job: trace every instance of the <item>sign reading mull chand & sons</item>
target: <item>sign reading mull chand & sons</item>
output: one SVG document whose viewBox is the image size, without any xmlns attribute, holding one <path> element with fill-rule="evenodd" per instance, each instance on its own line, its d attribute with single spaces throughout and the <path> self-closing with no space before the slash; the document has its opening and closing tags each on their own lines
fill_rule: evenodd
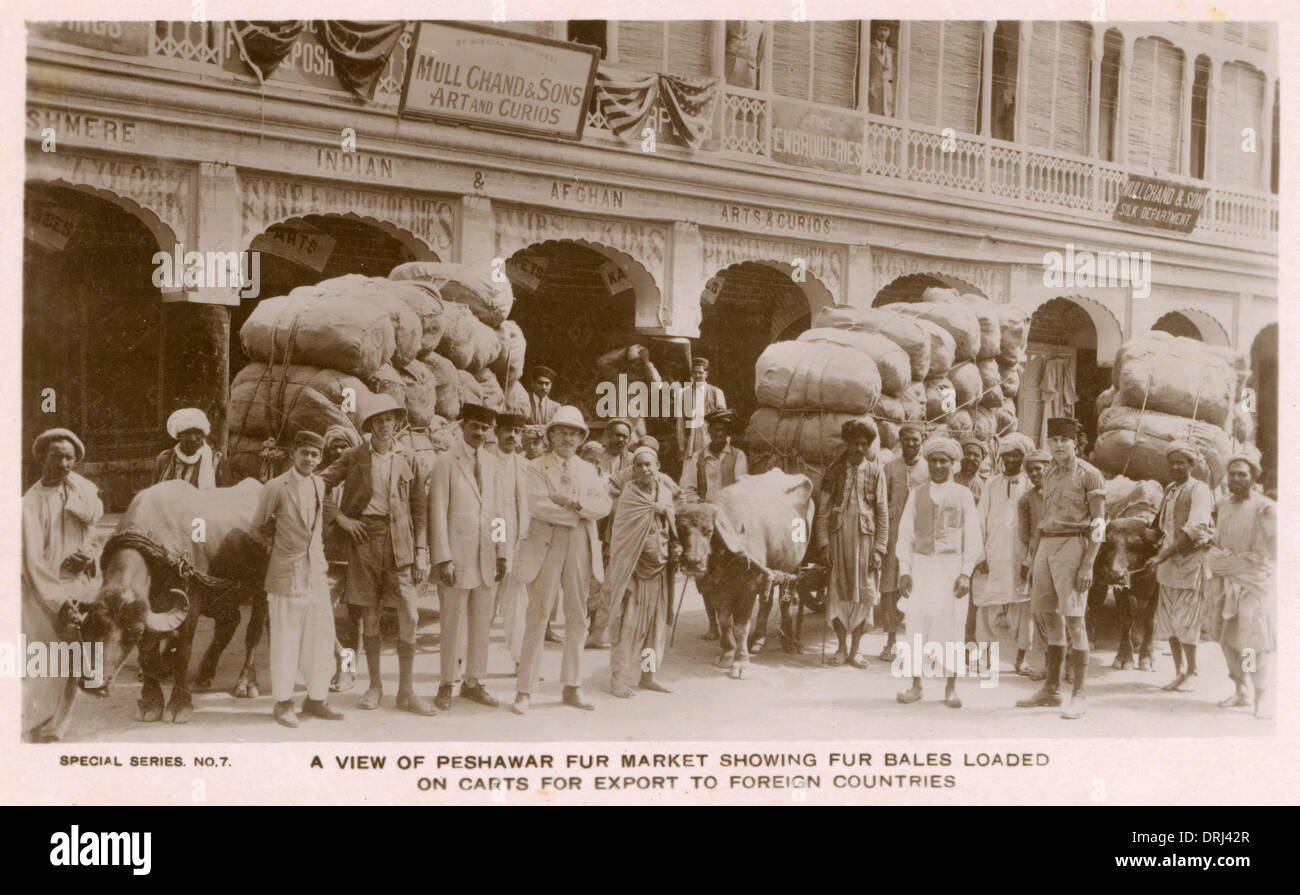
<svg viewBox="0 0 1300 895">
<path fill-rule="evenodd" d="M 1133 174 L 1129 174 L 1120 194 L 1113 216 L 1114 221 L 1134 224 L 1185 233 L 1192 233 L 1206 200 L 1207 188 L 1181 185 L 1170 181 Z"/>
<path fill-rule="evenodd" d="M 525 36 L 478 26 L 432 22 L 420 22 L 412 50 L 402 97 L 402 115 L 456 121 L 483 127 L 580 140 L 593 88 L 598 52 L 594 47 Z"/>
</svg>

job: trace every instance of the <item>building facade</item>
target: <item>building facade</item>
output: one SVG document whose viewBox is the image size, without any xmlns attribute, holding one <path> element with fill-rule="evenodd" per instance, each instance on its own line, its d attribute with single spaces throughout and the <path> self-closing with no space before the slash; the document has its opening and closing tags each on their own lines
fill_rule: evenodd
<svg viewBox="0 0 1300 895">
<path fill-rule="evenodd" d="M 420 25 L 407 23 L 368 99 L 344 86 L 317 22 L 303 29 L 278 67 L 261 79 L 251 69 L 230 22 L 29 24 L 24 287 L 24 432 L 65 424 L 85 437 L 89 472 L 119 504 L 146 476 L 175 406 L 201 405 L 224 440 L 231 377 L 245 361 L 236 333 L 258 299 L 343 273 L 381 275 L 407 259 L 495 263 L 510 274 L 530 362 L 554 366 L 568 384 L 584 382 L 595 354 L 640 340 L 670 378 L 686 378 L 683 344 L 713 360 L 713 378 L 745 416 L 753 405 L 753 363 L 765 344 L 804 330 L 819 307 L 915 299 L 928 286 L 952 286 L 1033 312 L 1029 366 L 1059 358 L 1076 388 L 1076 413 L 1085 419 L 1123 339 L 1156 328 L 1251 352 L 1260 396 L 1259 445 L 1275 464 L 1277 313 L 1277 38 L 1274 26 L 1255 23 L 929 22 L 577 22 L 497 23 L 513 35 L 595 46 L 600 68 L 580 136 L 503 131 L 453 117 L 407 115 Z M 226 282 L 158 282 L 155 252 L 259 253 L 259 293 Z M 1085 275 L 1075 258 L 1150 259 L 1124 283 Z M 1044 275 L 1059 255 L 1061 277 Z"/>
</svg>

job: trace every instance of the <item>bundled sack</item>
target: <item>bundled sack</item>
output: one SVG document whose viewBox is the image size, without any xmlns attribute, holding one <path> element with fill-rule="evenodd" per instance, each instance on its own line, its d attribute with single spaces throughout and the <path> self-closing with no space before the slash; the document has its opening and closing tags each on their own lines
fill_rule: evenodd
<svg viewBox="0 0 1300 895">
<path fill-rule="evenodd" d="M 418 318 L 421 329 L 420 354 L 435 350 L 441 339 L 443 326 L 444 303 L 436 290 L 430 284 L 414 281 L 389 281 L 388 290 L 406 305 Z"/>
<path fill-rule="evenodd" d="M 981 353 L 981 330 L 979 318 L 974 311 L 960 304 L 929 302 L 904 303 L 887 304 L 885 308 L 936 324 L 947 332 L 955 342 L 954 361 L 975 360 Z M 931 375 L 935 374 L 933 349 Z"/>
<path fill-rule="evenodd" d="M 513 384 L 521 380 L 525 363 L 526 341 L 523 332 L 516 322 L 507 319 L 496 330 L 501 346 L 501 350 L 496 360 L 492 363 L 491 368 L 504 388 L 508 390 Z"/>
<path fill-rule="evenodd" d="M 950 379 L 945 376 L 926 379 L 924 385 L 926 398 L 925 407 L 927 421 L 933 421 L 939 420 L 957 407 L 956 391 Z"/>
<path fill-rule="evenodd" d="M 388 315 L 393 326 L 395 342 L 391 362 L 396 366 L 402 366 L 417 357 L 420 352 L 423 335 L 419 317 L 396 293 L 387 279 L 350 274 L 317 283 L 314 288 L 319 289 L 327 298 L 340 298 L 360 300 L 380 308 Z"/>
<path fill-rule="evenodd" d="M 1234 393 L 1234 400 L 1240 400 L 1242 389 L 1246 384 L 1250 376 L 1249 359 L 1245 354 L 1229 346 L 1215 345 L 1172 335 L 1166 332 L 1154 330 L 1144 334 L 1140 338 L 1163 342 L 1191 342 L 1198 346 L 1205 352 L 1219 357 L 1232 367 L 1236 374 L 1236 387 Z"/>
<path fill-rule="evenodd" d="M 910 421 L 924 422 L 926 419 L 926 406 L 924 400 L 915 400 L 910 395 L 901 400 L 903 408 L 903 420 Z M 924 384 L 917 383 L 921 386 L 922 397 L 924 395 Z"/>
<path fill-rule="evenodd" d="M 1114 387 L 1109 387 L 1100 392 L 1094 401 L 1094 408 L 1099 417 L 1101 412 L 1113 405 L 1116 397 L 1116 391 Z"/>
<path fill-rule="evenodd" d="M 435 415 L 426 426 L 405 428 L 397 436 L 397 441 L 407 450 L 414 454 L 416 461 L 417 475 L 426 476 L 431 472 L 437 455 L 450 449 L 455 442 L 457 429 L 454 423 Z"/>
<path fill-rule="evenodd" d="M 1226 462 L 1231 454 L 1231 445 L 1227 433 L 1219 426 L 1187 418 L 1151 411 L 1141 412 L 1129 407 L 1113 406 L 1101 413 L 1098 422 L 1099 433 L 1092 454 L 1092 462 L 1106 473 L 1153 480 L 1166 484 L 1170 481 L 1164 451 L 1174 440 L 1185 439 L 1197 445 L 1203 458 L 1194 468 L 1192 474 L 1214 486 L 1222 481 Z"/>
<path fill-rule="evenodd" d="M 1000 351 L 1002 330 L 999 306 L 987 298 L 972 293 L 962 294 L 955 289 L 931 287 L 923 291 L 920 301 L 952 304 L 964 307 L 975 313 L 980 328 L 980 348 L 976 360 L 992 359 L 997 357 Z"/>
<path fill-rule="evenodd" d="M 1221 352 L 1208 351 L 1205 343 L 1181 337 L 1155 338 L 1140 336 L 1122 344 L 1116 356 L 1113 375 L 1118 403 L 1130 407 L 1201 420 L 1219 426 L 1227 426 L 1236 398 L 1237 373 Z"/>
<path fill-rule="evenodd" d="M 998 415 L 998 411 L 981 406 L 972 411 L 975 435 L 987 442 L 1000 434 Z"/>
<path fill-rule="evenodd" d="M 496 331 L 490 328 L 474 317 L 470 309 L 463 305 L 448 304 L 443 315 L 444 325 L 443 335 L 436 351 L 449 359 L 458 369 L 476 372 L 486 366 L 490 366 L 501 354 L 501 340 Z"/>
<path fill-rule="evenodd" d="M 815 409 L 858 414 L 868 413 L 881 395 L 880 376 L 874 364 L 864 363 L 862 355 L 855 350 L 834 345 L 789 341 L 770 344 L 758 358 L 755 367 L 755 394 L 761 405 L 788 410 Z"/>
<path fill-rule="evenodd" d="M 295 289 L 290 295 L 260 301 L 240 330 L 241 344 L 246 355 L 264 363 L 272 362 L 335 369 L 356 377 L 367 378 L 392 358 L 396 346 L 393 325 L 389 316 L 382 308 L 364 301 L 328 295 L 314 288 Z"/>
<path fill-rule="evenodd" d="M 437 379 L 429 367 L 417 360 L 410 363 L 399 372 L 405 389 L 405 398 L 404 405 L 407 411 L 409 425 L 413 427 L 428 427 L 437 415 L 437 402 L 438 396 Z"/>
<path fill-rule="evenodd" d="M 359 432 L 360 419 L 356 409 L 364 407 L 373 394 L 360 379 L 331 369 L 300 365 L 267 367 L 264 363 L 254 362 L 241 369 L 231 384 L 229 422 L 232 431 L 242 433 L 259 441 L 270 435 L 286 443 L 297 431 L 306 429 L 323 435 L 330 426 L 339 425 Z M 352 411 L 344 412 L 343 405 L 350 393 Z"/>
<path fill-rule="evenodd" d="M 887 395 L 881 395 L 870 412 L 876 419 L 878 423 L 882 421 L 903 422 L 906 418 L 906 408 L 903 400 Z"/>
<path fill-rule="evenodd" d="M 959 362 L 948 372 L 947 377 L 955 389 L 957 407 L 962 408 L 973 409 L 980 401 L 983 390 L 983 381 L 980 370 L 973 362 Z"/>
<path fill-rule="evenodd" d="M 745 433 L 746 444 L 754 446 L 755 451 L 774 451 L 788 458 L 798 458 L 815 466 L 824 466 L 832 461 L 844 448 L 840 434 L 843 423 L 851 419 L 860 421 L 872 419 L 867 414 L 812 411 L 784 411 L 769 407 L 759 407 L 752 415 Z"/>
<path fill-rule="evenodd" d="M 460 399 L 462 403 L 468 403 L 483 404 L 483 398 L 480 384 L 474 375 L 464 370 L 457 370 L 457 379 L 459 386 Z"/>
<path fill-rule="evenodd" d="M 461 400 L 460 372 L 450 360 L 437 353 L 430 352 L 422 355 L 419 360 L 428 370 L 433 379 L 436 390 L 436 415 L 452 420 L 459 418 Z"/>
<path fill-rule="evenodd" d="M 484 406 L 498 412 L 504 412 L 506 408 L 506 396 L 494 373 L 489 369 L 485 368 L 477 373 L 474 378 L 477 382 L 480 402 Z"/>
<path fill-rule="evenodd" d="M 970 410 L 961 408 L 944 415 L 941 421 L 954 436 L 959 438 L 972 433 L 975 428 L 974 416 Z"/>
<path fill-rule="evenodd" d="M 999 359 L 996 364 L 998 373 L 1000 389 L 1005 398 L 1014 398 L 1019 394 L 1022 380 L 1022 370 L 1020 364 L 1007 364 Z"/>
<path fill-rule="evenodd" d="M 395 280 L 413 280 L 430 284 L 446 300 L 468 307 L 478 319 L 491 328 L 498 327 L 509 316 L 514 298 L 509 282 L 498 283 L 493 281 L 489 264 L 461 264 L 434 262 L 410 262 L 398 266 L 390 272 L 389 278 Z"/>
<path fill-rule="evenodd" d="M 1013 432 L 1018 430 L 1018 419 L 1015 412 L 1015 408 L 1008 409 L 1005 405 L 999 408 L 994 411 L 994 416 L 996 433 L 999 437 L 1003 437 Z"/>
<path fill-rule="evenodd" d="M 911 368 L 910 379 L 917 381 L 924 380 L 931 372 L 931 339 L 929 333 L 912 318 L 885 309 L 826 306 L 819 310 L 812 320 L 812 329 L 834 328 L 865 333 L 878 333 L 893 342 L 907 354 Z"/>
<path fill-rule="evenodd" d="M 902 318 L 912 320 L 929 338 L 930 350 L 929 355 L 930 361 L 926 378 L 931 378 L 944 375 L 949 371 L 955 362 L 956 344 L 952 336 L 941 326 L 927 319 L 919 317 L 900 314 Z"/>
<path fill-rule="evenodd" d="M 870 358 L 876 365 L 883 393 L 899 398 L 911 383 L 911 364 L 908 354 L 892 340 L 880 333 L 871 333 L 826 327 L 810 329 L 799 335 L 797 341 L 818 344 L 831 344 L 856 350 Z"/>
<path fill-rule="evenodd" d="M 1134 480 L 1122 475 L 1118 475 L 1105 482 L 1105 513 L 1108 520 L 1120 518 L 1129 510 L 1149 509 L 1152 514 L 1158 511 L 1163 497 L 1163 488 L 1159 482 L 1152 480 Z"/>
<path fill-rule="evenodd" d="M 527 417 L 531 414 L 531 401 L 527 391 L 521 382 L 516 381 L 510 385 L 505 394 L 506 402 L 506 412 Z"/>
<path fill-rule="evenodd" d="M 367 387 L 375 394 L 389 394 L 401 407 L 406 405 L 406 388 L 403 378 L 394 367 L 389 364 L 385 364 L 378 368 L 375 373 L 366 380 Z"/>
</svg>

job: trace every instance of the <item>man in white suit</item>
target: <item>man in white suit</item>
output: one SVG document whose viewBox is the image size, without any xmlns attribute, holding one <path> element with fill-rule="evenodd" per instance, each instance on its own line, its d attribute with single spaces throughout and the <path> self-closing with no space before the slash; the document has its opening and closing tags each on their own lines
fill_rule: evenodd
<svg viewBox="0 0 1300 895">
<path fill-rule="evenodd" d="M 433 462 L 429 503 L 429 539 L 432 563 L 439 580 L 441 639 L 441 681 L 434 705 L 441 710 L 450 709 L 460 661 L 468 639 L 468 655 L 465 679 L 460 695 L 491 708 L 499 704 L 481 683 L 486 675 L 488 645 L 497 585 L 507 569 L 506 534 L 498 490 L 499 480 L 496 455 L 485 447 L 485 439 L 496 423 L 496 412 L 477 404 L 463 404 L 461 412 L 461 437 Z M 462 634 L 461 618 L 468 611 L 468 635 Z"/>
<path fill-rule="evenodd" d="M 595 523 L 610 513 L 612 501 L 595 467 L 574 455 L 589 430 L 576 406 L 560 406 L 546 428 L 551 450 L 528 463 L 529 533 L 521 542 L 515 572 L 528 587 L 528 602 L 514 713 L 525 714 L 529 707 L 532 690 L 538 678 L 545 627 L 562 589 L 564 602 L 565 630 L 562 672 L 564 704 L 588 711 L 595 707 L 580 696 L 580 662 L 587 632 L 587 600 L 591 580 L 604 581 L 600 544 Z"/>
<path fill-rule="evenodd" d="M 518 414 L 502 413 L 497 415 L 496 425 L 497 431 L 496 457 L 499 478 L 498 489 L 505 525 L 506 539 L 507 573 L 498 588 L 505 640 L 517 668 L 521 655 L 527 598 L 526 589 L 516 573 L 518 547 L 522 539 L 527 536 L 529 525 L 527 490 L 527 459 L 522 450 L 522 435 L 527 425 L 527 418 Z"/>
</svg>

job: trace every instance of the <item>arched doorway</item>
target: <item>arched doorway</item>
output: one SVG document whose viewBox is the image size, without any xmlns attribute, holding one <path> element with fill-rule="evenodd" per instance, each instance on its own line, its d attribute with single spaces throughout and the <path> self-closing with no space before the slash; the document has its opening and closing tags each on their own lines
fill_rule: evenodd
<svg viewBox="0 0 1300 895">
<path fill-rule="evenodd" d="M 1027 348 L 1027 361 L 1017 408 L 1021 431 L 1043 444 L 1046 417 L 1058 414 L 1071 415 L 1082 424 L 1090 445 L 1096 438 L 1096 397 L 1111 384 L 1111 366 L 1099 363 L 1099 345 L 1118 344 L 1122 338 L 1118 321 L 1101 305 L 1083 297 L 1056 297 L 1039 306 L 1032 315 Z M 1113 358 L 1113 352 L 1101 356 Z"/>
<path fill-rule="evenodd" d="M 878 291 L 872 303 L 872 307 L 880 307 L 891 303 L 919 301 L 927 288 L 952 288 L 963 294 L 973 294 L 985 297 L 983 292 L 970 283 L 955 277 L 936 272 L 905 275 L 897 278 Z"/>
<path fill-rule="evenodd" d="M 702 309 L 700 336 L 694 348 L 694 354 L 710 360 L 709 382 L 722 389 L 729 407 L 737 412 L 737 431 L 742 431 L 757 406 L 755 395 L 755 363 L 764 349 L 773 342 L 793 339 L 810 327 L 812 302 L 807 291 L 808 283 L 798 284 L 788 272 L 766 263 L 754 261 L 729 266 L 717 274 L 701 299 Z M 824 290 L 820 283 L 812 283 L 816 287 Z"/>
<path fill-rule="evenodd" d="M 285 295 L 297 287 L 348 274 L 385 277 L 396 265 L 415 260 L 440 260 L 434 253 L 419 249 L 376 223 L 347 216 L 330 214 L 305 216 L 274 224 L 251 241 L 249 250 L 260 252 L 260 288 L 258 296 L 243 299 L 238 307 L 231 310 L 230 373 L 232 377 L 250 360 L 243 354 L 238 332 L 261 299 Z"/>
<path fill-rule="evenodd" d="M 154 454 L 165 446 L 164 343 L 160 289 L 153 285 L 154 254 L 160 250 L 158 239 L 138 217 L 112 201 L 76 188 L 29 182 L 24 196 L 23 343 L 23 435 L 26 446 L 44 429 L 60 425 L 74 430 L 88 450 L 81 471 L 99 485 L 110 510 L 123 508 L 135 490 L 149 483 Z M 24 486 L 39 477 L 39 465 L 23 450 Z"/>
<path fill-rule="evenodd" d="M 1221 323 L 1208 313 L 1195 309 L 1183 309 L 1168 312 L 1160 317 L 1151 327 L 1152 331 L 1163 331 L 1175 336 L 1189 338 L 1211 344 L 1226 346 L 1230 344 L 1229 336 Z"/>
<path fill-rule="evenodd" d="M 1250 348 L 1251 384 L 1256 394 L 1256 444 L 1261 453 L 1261 465 L 1264 471 L 1263 482 L 1266 490 L 1275 490 L 1277 481 L 1278 449 L 1278 324 L 1272 323 L 1264 327 L 1254 339 Z"/>
</svg>

